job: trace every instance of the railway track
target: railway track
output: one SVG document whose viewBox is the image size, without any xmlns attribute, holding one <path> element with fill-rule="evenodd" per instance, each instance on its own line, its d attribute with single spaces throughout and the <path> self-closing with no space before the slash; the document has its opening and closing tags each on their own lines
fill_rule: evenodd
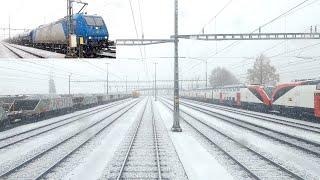
<svg viewBox="0 0 320 180">
<path fill-rule="evenodd" d="M 88 111 L 69 117 L 64 118 L 57 121 L 52 122 L 39 126 L 35 128 L 28 129 L 28 130 L 13 134 L 6 136 L 0 138 L 0 150 L 16 144 L 18 143 L 26 140 L 54 130 L 67 125 L 73 123 L 82 119 L 111 108 L 121 104 L 128 101 L 125 100 L 123 101 L 117 102 Z"/>
<path fill-rule="evenodd" d="M 77 131 L 77 132 L 55 144 L 51 145 L 51 147 L 42 150 L 41 152 L 37 153 L 30 157 L 28 157 L 16 164 L 9 166 L 5 166 L 1 170 L 0 175 L 0 179 L 42 179 L 56 167 L 70 156 L 76 152 L 87 143 L 109 127 L 125 114 L 137 104 L 142 100 L 137 100 L 130 103 L 124 107 L 122 107 L 108 115 L 90 124 L 86 127 Z"/>
<path fill-rule="evenodd" d="M 186 99 L 185 101 L 188 102 L 192 102 L 192 103 L 206 106 L 220 110 L 221 110 L 242 115 L 249 117 L 256 118 L 267 122 L 279 124 L 288 126 L 305 130 L 317 133 L 320 133 L 320 126 L 315 126 L 308 124 L 305 123 L 307 122 L 300 122 L 300 120 L 294 121 L 287 120 L 284 118 L 277 118 L 276 116 L 272 117 L 265 115 L 261 113 L 257 114 L 256 112 L 250 112 L 242 110 L 229 107 L 225 107 L 218 105 L 207 103 L 205 103 L 198 101 Z"/>
<path fill-rule="evenodd" d="M 148 99 L 142 111 L 139 115 L 139 119 L 133 131 L 131 138 L 124 149 L 122 155 L 119 159 L 118 164 L 114 165 L 111 173 L 109 178 L 114 179 L 163 179 L 162 172 L 164 171 L 160 161 L 160 152 L 159 137 L 154 116 L 153 109 L 152 101 Z"/>
<path fill-rule="evenodd" d="M 285 144 L 291 147 L 293 147 L 303 152 L 304 152 L 315 155 L 318 158 L 320 158 L 320 144 L 306 139 L 301 138 L 297 136 L 290 135 L 273 129 L 264 127 L 260 125 L 252 123 L 221 113 L 216 112 L 209 110 L 193 105 L 187 103 L 181 102 L 181 104 L 185 106 L 203 113 L 208 115 L 219 119 L 229 123 L 238 127 L 243 128 L 252 132 L 259 134 L 275 141 L 277 141 L 283 144 Z"/>
<path fill-rule="evenodd" d="M 243 169 L 247 173 L 250 178 L 255 179 L 304 179 L 303 176 L 305 174 L 299 174 L 270 159 L 264 155 L 239 142 L 235 139 L 219 130 L 213 127 L 207 123 L 180 109 L 180 119 L 197 132 L 205 139 L 209 141 L 216 147 L 222 151 L 225 155 L 231 159 Z M 168 108 L 173 112 L 172 104 L 169 103 L 161 98 L 161 102 Z"/>
<path fill-rule="evenodd" d="M 12 49 L 7 46 L 6 44 L 2 43 L 0 43 L 12 53 L 19 58 L 23 58 L 23 56 L 22 56 L 16 52 Z"/>
<path fill-rule="evenodd" d="M 42 56 L 32 52 L 26 50 L 6 43 L 2 43 L 4 47 L 5 47 L 16 56 L 19 58 L 46 58 Z"/>
</svg>

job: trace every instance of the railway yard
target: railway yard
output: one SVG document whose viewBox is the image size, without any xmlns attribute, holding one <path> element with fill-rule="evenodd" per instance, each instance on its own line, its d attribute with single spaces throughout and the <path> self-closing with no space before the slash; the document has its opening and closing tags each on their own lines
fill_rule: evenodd
<svg viewBox="0 0 320 180">
<path fill-rule="evenodd" d="M 11 44 L 3 42 L 0 42 L 0 58 L 20 59 L 38 59 L 36 58 L 45 59 L 53 59 L 51 58 L 58 59 L 65 58 L 66 55 L 61 53 L 53 52 L 48 50 L 33 48 L 34 47 L 23 46 L 15 44 Z M 115 53 L 106 51 L 107 52 L 102 52 L 98 55 L 97 56 L 101 58 L 115 58 Z"/>
<path fill-rule="evenodd" d="M 36 122 L 20 126 L 0 132 L 0 179 L 320 179 L 320 124 L 268 114 L 184 99 L 181 99 L 180 108 L 180 124 L 182 129 L 181 133 L 171 131 L 173 119 L 172 113 L 173 109 L 172 97 L 159 97 L 157 101 L 150 97 L 124 99 Z"/>
</svg>

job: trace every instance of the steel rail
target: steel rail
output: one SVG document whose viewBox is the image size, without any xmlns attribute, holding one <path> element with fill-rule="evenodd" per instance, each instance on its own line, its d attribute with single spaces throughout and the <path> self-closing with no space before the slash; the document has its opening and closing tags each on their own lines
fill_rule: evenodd
<svg viewBox="0 0 320 180">
<path fill-rule="evenodd" d="M 1 141 L 3 141 L 9 139 L 13 137 L 35 131 L 58 123 L 66 121 L 70 119 L 76 118 L 73 120 L 59 125 L 51 128 L 47 130 L 41 131 L 32 135 L 13 141 L 4 145 L 0 146 L 0 150 L 8 147 L 23 141 L 37 136 L 51 131 L 61 127 L 72 123 L 78 121 L 82 119 L 103 111 L 110 108 L 115 107 L 120 104 L 119 102 L 119 104 L 107 106 L 107 107 L 100 108 L 97 110 L 93 110 L 88 112 L 63 119 L 52 123 L 47 124 L 38 128 L 29 130 L 28 132 L 23 132 L 19 134 L 17 134 L 9 138 L 7 138 Z M 81 117 L 79 117 L 77 116 L 82 116 L 80 115 L 85 115 Z"/>
<path fill-rule="evenodd" d="M 249 113 L 251 112 L 246 112 L 242 110 L 240 110 L 230 107 L 225 107 L 209 103 L 202 102 L 195 100 L 188 100 L 190 99 L 184 101 L 189 102 L 191 102 L 197 104 L 206 106 L 221 110 L 222 110 L 235 113 L 246 116 L 256 118 L 258 118 L 265 121 L 276 123 L 283 125 L 287 125 L 288 126 L 305 130 L 310 131 L 317 133 L 320 133 L 320 127 L 318 127 L 310 125 L 297 122 L 290 121 L 283 119 L 275 117 L 271 117 L 266 115 L 260 114 L 255 114 L 255 112 Z"/>
<path fill-rule="evenodd" d="M 85 146 L 88 142 L 97 136 L 109 127 L 121 117 L 134 107 L 137 104 L 142 101 L 138 101 L 123 112 L 119 115 L 116 117 L 110 122 L 105 126 L 85 141 L 81 143 L 81 144 L 65 155 L 45 170 L 45 171 L 38 175 L 36 175 L 38 176 L 34 179 L 39 180 L 43 178 L 49 173 L 56 167 L 60 164 L 77 151 L 81 148 Z"/>
<path fill-rule="evenodd" d="M 255 151 L 249 147 L 242 144 L 237 141 L 233 138 L 225 134 L 219 130 L 211 126 L 207 123 L 197 118 L 183 110 L 180 110 L 180 111 L 203 125 L 211 130 L 212 130 L 223 136 L 232 141 L 241 147 L 246 149 L 250 152 L 259 157 L 263 160 L 277 168 L 283 170 L 281 171 L 285 172 L 293 178 L 302 180 L 303 178 L 279 164 L 271 160 L 265 156 Z M 188 124 L 195 129 L 198 129 L 192 125 L 192 124 L 182 117 L 180 118 L 185 121 Z M 171 107 L 172 105 L 167 102 L 164 102 L 167 103 L 167 107 L 171 110 L 173 109 L 169 108 L 169 104 Z M 164 104 L 163 100 L 160 101 Z M 213 143 L 211 139 L 210 141 Z M 209 137 L 208 139 L 210 139 Z M 258 179 L 260 179 L 259 177 Z"/>
<path fill-rule="evenodd" d="M 25 160 L 18 165 L 0 174 L 0 179 L 8 176 L 13 173 L 19 169 L 24 167 L 24 166 L 42 156 L 48 152 L 54 149 L 63 144 L 69 140 L 84 132 L 90 128 L 95 126 L 101 123 L 108 118 L 115 114 L 119 112 L 119 110 L 113 112 L 107 116 L 102 118 L 96 122 L 81 130 L 67 138 L 45 150 L 28 159 Z M 138 103 L 137 100 L 127 105 L 127 107 L 130 107 L 130 105 L 134 104 L 131 108 Z M 122 109 L 120 111 L 124 109 L 122 107 Z"/>
<path fill-rule="evenodd" d="M 250 170 L 244 165 L 236 159 L 230 154 L 217 144 L 214 142 L 202 132 L 198 129 L 196 128 L 184 118 L 181 116 L 180 115 L 180 119 L 187 123 L 190 127 L 194 127 L 192 128 L 197 132 L 209 142 L 217 148 L 224 154 L 229 158 L 243 169 L 248 174 L 253 178 L 257 180 L 260 180 L 260 178 L 258 177 Z M 166 107 L 170 110 L 173 111 L 173 109 L 169 106 L 173 106 L 172 105 L 166 102 L 165 102 L 161 99 L 160 98 L 160 102 Z"/>
<path fill-rule="evenodd" d="M 124 161 L 122 163 L 121 168 L 118 175 L 116 179 L 119 180 L 120 180 L 121 177 L 123 173 L 125 165 L 126 165 L 130 152 L 132 148 L 133 144 L 138 132 L 140 126 L 145 113 L 147 108 L 147 103 L 148 105 L 149 97 L 144 107 L 143 112 L 142 112 L 137 125 L 135 129 L 134 133 L 130 141 L 128 149 L 126 153 Z"/>
<path fill-rule="evenodd" d="M 0 43 L 5 47 L 16 56 L 21 59 L 24 57 L 22 56 L 13 50 L 3 43 Z"/>
<path fill-rule="evenodd" d="M 12 45 L 11 44 L 7 44 L 11 47 L 17 49 L 24 52 L 32 55 L 38 58 L 45 58 L 45 57 L 40 55 L 26 50 Z"/>
<path fill-rule="evenodd" d="M 213 117 L 217 118 L 221 120 L 226 121 L 229 123 L 248 130 L 255 133 L 265 136 L 274 140 L 288 145 L 292 147 L 294 147 L 305 152 L 312 154 L 318 157 L 320 157 L 320 152 L 315 151 L 311 149 L 304 147 L 307 144 L 314 146 L 318 149 L 320 149 L 320 144 L 317 143 L 312 141 L 308 140 L 295 136 L 287 134 L 268 128 L 242 120 L 241 119 L 232 117 L 221 113 L 215 112 L 208 110 L 195 106 L 188 104 L 182 102 L 181 104 L 185 105 L 185 106 L 190 108 L 196 110 Z M 299 145 L 292 142 L 289 142 L 279 138 L 260 131 L 256 129 L 255 128 L 258 128 L 277 134 L 306 144 L 302 145 Z M 244 125 L 242 124 L 244 124 L 255 127 L 253 128 L 248 127 Z"/>
<path fill-rule="evenodd" d="M 158 175 L 158 180 L 162 180 L 161 170 L 159 150 L 158 141 L 157 130 L 156 125 L 153 108 L 153 101 L 151 101 L 151 107 L 152 117 L 152 121 L 154 136 L 155 149 L 156 153 L 157 167 L 158 173 L 157 171 Z"/>
</svg>

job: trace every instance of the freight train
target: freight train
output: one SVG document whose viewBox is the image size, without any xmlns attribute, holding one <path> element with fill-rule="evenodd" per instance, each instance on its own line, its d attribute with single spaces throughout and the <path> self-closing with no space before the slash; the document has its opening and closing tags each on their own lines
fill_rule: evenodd
<svg viewBox="0 0 320 180">
<path fill-rule="evenodd" d="M 0 111 L 0 128 L 6 125 L 14 123 L 23 122 L 33 122 L 50 117 L 61 115 L 72 112 L 78 110 L 84 109 L 107 103 L 124 99 L 131 97 L 131 94 L 112 94 L 106 95 L 101 94 L 97 95 L 73 95 L 71 96 L 67 95 L 63 95 L 54 97 L 42 96 L 29 96 L 24 99 L 18 99 L 14 100 L 7 112 L 1 106 Z"/>
<path fill-rule="evenodd" d="M 107 27 L 102 17 L 101 16 L 84 14 L 74 14 L 72 19 L 72 23 L 74 31 L 74 35 L 76 35 L 76 45 L 77 43 L 76 53 L 80 53 L 79 49 L 84 56 L 85 57 L 94 57 L 101 52 L 109 49 L 109 45 L 114 43 L 109 40 L 109 35 Z M 49 23 L 51 24 L 42 25 L 35 29 L 17 35 L 12 38 L 13 39 L 7 40 L 11 43 L 22 45 L 29 46 L 66 54 L 69 36 L 68 21 L 66 17 L 55 22 Z"/>
<path fill-rule="evenodd" d="M 211 103 L 235 107 L 263 112 L 269 112 L 278 113 L 284 115 L 289 115 L 294 117 L 311 116 L 316 118 L 320 118 L 320 80 L 307 80 L 305 81 L 286 83 L 280 84 L 273 88 L 272 89 L 272 93 L 269 93 L 269 87 L 266 87 L 258 85 L 245 85 L 227 86 L 216 88 L 206 89 L 186 90 L 181 92 L 181 96 L 184 98 L 196 100 Z"/>
</svg>

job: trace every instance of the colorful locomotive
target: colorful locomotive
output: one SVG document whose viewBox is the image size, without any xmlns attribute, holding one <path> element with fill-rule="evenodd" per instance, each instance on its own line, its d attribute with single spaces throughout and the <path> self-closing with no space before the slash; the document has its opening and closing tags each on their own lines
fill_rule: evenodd
<svg viewBox="0 0 320 180">
<path fill-rule="evenodd" d="M 280 84 L 273 88 L 271 95 L 267 89 L 271 87 L 265 87 L 258 85 L 246 85 L 226 86 L 217 88 L 205 89 L 199 89 L 183 91 L 181 93 L 181 97 L 212 103 L 247 109 L 255 110 L 263 112 L 277 112 L 283 114 L 289 114 L 296 117 L 305 115 L 320 118 L 320 80 L 308 80 L 304 81 Z"/>
<path fill-rule="evenodd" d="M 109 35 L 107 27 L 102 17 L 101 16 L 82 14 L 74 14 L 72 20 L 74 29 L 74 33 L 77 38 L 77 44 L 79 48 L 81 44 L 85 57 L 91 57 L 97 54 L 104 49 L 107 49 L 109 46 Z M 65 17 L 55 22 L 49 23 L 51 24 L 42 25 L 35 29 L 15 36 L 9 41 L 12 43 L 36 47 L 42 49 L 44 49 L 64 53 L 66 53 L 67 49 L 69 31 L 67 17 Z"/>
</svg>

